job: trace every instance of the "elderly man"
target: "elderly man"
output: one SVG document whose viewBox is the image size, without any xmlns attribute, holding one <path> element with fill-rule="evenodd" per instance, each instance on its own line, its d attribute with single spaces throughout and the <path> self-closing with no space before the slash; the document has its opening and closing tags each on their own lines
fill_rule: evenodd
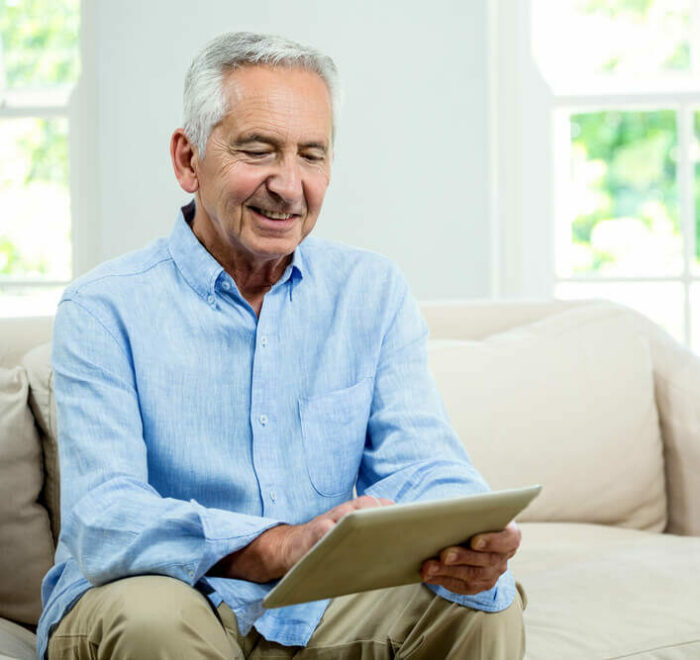
<svg viewBox="0 0 700 660">
<path fill-rule="evenodd" d="M 361 250 L 308 237 L 319 215 L 332 168 L 336 82 L 333 61 L 311 49 L 277 37 L 240 33 L 216 37 L 193 61 L 185 84 L 185 123 L 172 137 L 171 155 L 177 181 L 195 199 L 181 210 L 169 239 L 102 265 L 67 288 L 56 315 L 53 352 L 62 480 L 62 527 L 55 564 L 43 582 L 44 609 L 38 631 L 40 657 L 60 658 L 320 658 L 480 658 L 512 660 L 523 656 L 522 600 L 506 564 L 520 543 L 517 527 L 473 538 L 469 546 L 448 548 L 422 566 L 423 583 L 265 611 L 260 603 L 273 584 L 344 515 L 353 509 L 462 495 L 487 489 L 449 425 L 426 364 L 426 327 L 402 276 L 387 259 Z"/>
</svg>

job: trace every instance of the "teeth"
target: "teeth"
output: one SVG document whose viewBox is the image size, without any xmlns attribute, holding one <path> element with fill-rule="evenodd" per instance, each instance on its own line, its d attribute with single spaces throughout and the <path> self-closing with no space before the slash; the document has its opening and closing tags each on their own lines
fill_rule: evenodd
<svg viewBox="0 0 700 660">
<path fill-rule="evenodd" d="M 278 220 L 286 220 L 292 217 L 292 214 L 279 213 L 262 209 L 255 209 L 263 215 L 271 219 Z"/>
</svg>

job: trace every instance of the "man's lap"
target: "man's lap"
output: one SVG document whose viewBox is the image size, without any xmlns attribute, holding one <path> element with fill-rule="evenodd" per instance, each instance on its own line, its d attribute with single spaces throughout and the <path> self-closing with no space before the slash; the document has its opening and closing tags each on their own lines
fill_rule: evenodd
<svg viewBox="0 0 700 660">
<path fill-rule="evenodd" d="M 121 580 L 89 590 L 63 619 L 51 637 L 48 648 L 51 660 L 66 658 L 138 657 L 148 646 L 148 659 L 182 657 L 190 660 L 194 657 L 244 659 L 342 660 L 352 658 L 450 658 L 451 654 L 474 648 L 474 658 L 516 657 L 524 651 L 521 597 L 518 593 L 512 606 L 500 613 L 487 613 L 467 608 L 440 598 L 422 584 L 418 584 L 345 596 L 332 601 L 306 647 L 288 647 L 266 640 L 254 629 L 246 636 L 239 634 L 234 613 L 223 602 L 216 613 L 206 597 L 182 582 L 165 576 L 140 576 Z"/>
</svg>

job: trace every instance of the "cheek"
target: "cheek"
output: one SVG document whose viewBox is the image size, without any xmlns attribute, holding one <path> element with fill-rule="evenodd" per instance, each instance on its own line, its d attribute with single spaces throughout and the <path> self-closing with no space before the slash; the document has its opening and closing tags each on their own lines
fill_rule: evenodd
<svg viewBox="0 0 700 660">
<path fill-rule="evenodd" d="M 325 175 L 322 177 L 318 177 L 311 180 L 308 184 L 306 190 L 307 203 L 311 209 L 313 209 L 318 212 L 322 204 L 329 182 L 329 178 Z"/>
<path fill-rule="evenodd" d="M 260 187 L 264 185 L 266 175 L 258 168 L 248 166 L 241 164 L 229 168 L 221 178 L 223 183 L 222 187 L 228 204 L 240 204 L 251 198 Z"/>
</svg>

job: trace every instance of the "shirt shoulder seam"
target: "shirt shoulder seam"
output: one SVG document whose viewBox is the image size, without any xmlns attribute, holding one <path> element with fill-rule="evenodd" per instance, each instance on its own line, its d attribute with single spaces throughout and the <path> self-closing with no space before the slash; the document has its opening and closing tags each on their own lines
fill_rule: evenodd
<svg viewBox="0 0 700 660">
<path fill-rule="evenodd" d="M 85 282 L 74 289 L 76 295 L 80 295 L 83 289 L 90 287 L 92 285 L 112 277 L 126 277 L 140 275 L 146 273 L 161 264 L 167 261 L 174 261 L 173 257 L 169 254 L 168 254 L 157 261 L 142 268 L 143 269 L 126 272 L 110 272 Z"/>
<path fill-rule="evenodd" d="M 124 348 L 120 342 L 115 336 L 113 332 L 109 329 L 105 323 L 81 301 L 77 300 L 78 292 L 76 291 L 75 297 L 64 297 L 59 304 L 62 304 L 66 302 L 72 302 L 81 309 L 103 328 L 106 333 L 110 336 L 124 356 L 128 359 L 128 356 Z"/>
</svg>

